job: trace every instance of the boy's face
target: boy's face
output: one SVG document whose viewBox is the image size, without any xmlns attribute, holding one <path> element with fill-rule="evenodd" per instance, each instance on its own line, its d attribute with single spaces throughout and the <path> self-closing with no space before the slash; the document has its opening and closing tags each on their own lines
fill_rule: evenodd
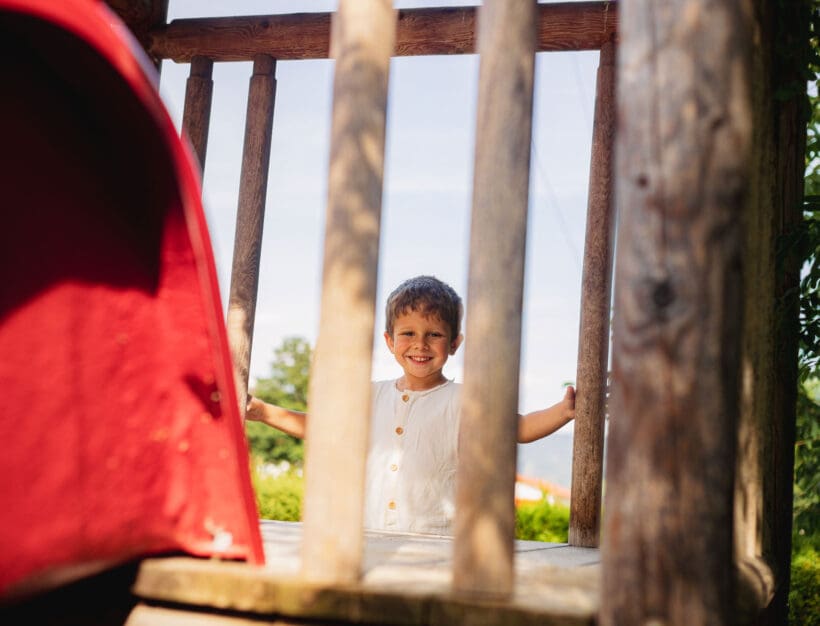
<svg viewBox="0 0 820 626">
<path fill-rule="evenodd" d="M 413 388 L 420 389 L 430 388 L 441 383 L 443 378 L 442 371 L 448 357 L 456 352 L 463 337 L 450 338 L 451 328 L 436 315 L 426 316 L 420 312 L 411 310 L 397 317 L 394 323 L 392 336 L 386 331 L 384 335 L 388 347 L 405 373 L 405 382 Z"/>
</svg>

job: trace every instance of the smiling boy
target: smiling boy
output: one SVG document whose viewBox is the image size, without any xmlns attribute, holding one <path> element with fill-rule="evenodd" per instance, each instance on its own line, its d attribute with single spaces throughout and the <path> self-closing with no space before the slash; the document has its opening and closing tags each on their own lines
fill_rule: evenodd
<svg viewBox="0 0 820 626">
<path fill-rule="evenodd" d="M 455 472 L 457 467 L 461 385 L 447 379 L 442 372 L 447 359 L 457 351 L 463 340 L 460 327 L 463 308 L 460 297 L 450 286 L 431 276 L 418 276 L 404 282 L 391 293 L 386 304 L 385 343 L 404 372 L 401 378 L 373 383 L 370 445 L 367 463 L 367 490 L 365 510 L 365 528 L 451 535 L 454 510 Z M 562 401 L 546 409 L 527 414 L 519 419 L 518 440 L 522 442 L 534 441 L 553 432 L 574 418 L 574 389 L 569 386 Z M 264 422 L 297 437 L 304 437 L 306 415 L 250 399 L 246 418 Z"/>
</svg>

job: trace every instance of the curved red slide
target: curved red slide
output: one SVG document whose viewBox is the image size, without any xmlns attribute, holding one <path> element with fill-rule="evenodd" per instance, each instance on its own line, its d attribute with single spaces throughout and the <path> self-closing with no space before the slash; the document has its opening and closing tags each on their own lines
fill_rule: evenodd
<svg viewBox="0 0 820 626">
<path fill-rule="evenodd" d="M 122 23 L 103 3 L 92 0 L 0 0 L 0 73 L 4 84 L 0 107 L 0 385 L 4 395 L 0 417 L 0 596 L 9 597 L 64 582 L 147 554 L 184 553 L 263 562 L 263 552 L 248 468 L 247 450 L 235 392 L 213 258 L 201 203 L 198 177 L 189 150 L 179 138 L 155 88 L 156 74 Z"/>
</svg>

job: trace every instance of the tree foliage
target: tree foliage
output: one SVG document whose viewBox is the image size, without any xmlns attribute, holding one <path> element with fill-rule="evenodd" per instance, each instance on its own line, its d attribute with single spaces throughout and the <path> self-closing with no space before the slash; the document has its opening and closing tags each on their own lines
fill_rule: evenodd
<svg viewBox="0 0 820 626">
<path fill-rule="evenodd" d="M 820 318 L 820 99 L 817 87 L 820 74 L 820 16 L 816 10 L 812 12 L 810 56 L 808 60 L 809 102 L 810 114 L 807 132 L 803 222 L 799 237 L 799 249 L 803 263 L 800 285 L 800 335 L 798 359 L 800 377 L 797 404 L 794 478 L 794 525 L 796 531 L 811 534 L 820 532 Z"/>
<path fill-rule="evenodd" d="M 820 380 L 815 378 L 802 383 L 797 402 L 797 429 L 795 446 L 794 497 L 793 506 L 795 530 L 799 533 L 812 535 L 820 533 L 820 403 Z"/>
<path fill-rule="evenodd" d="M 307 393 L 312 350 L 310 345 L 306 339 L 294 336 L 285 338 L 274 351 L 274 358 L 271 364 L 270 376 L 258 379 L 252 394 L 266 402 L 294 410 L 305 411 L 307 407 Z M 265 424 L 257 422 L 246 422 L 246 432 L 252 454 L 266 462 L 274 462 L 287 461 L 293 465 L 301 465 L 303 461 L 303 442 Z"/>
<path fill-rule="evenodd" d="M 801 380 L 820 377 L 820 294 L 818 290 L 820 286 L 820 240 L 820 98 L 817 92 L 817 79 L 820 74 L 820 59 L 816 29 L 812 41 L 812 54 L 809 61 L 809 89 L 808 104 L 810 108 L 809 122 L 807 127 L 805 184 L 804 191 L 804 219 L 800 235 L 799 248 L 803 262 L 800 293 L 801 293 L 800 322 L 801 329 L 799 358 Z M 820 29 L 820 19 L 815 12 L 813 26 Z"/>
</svg>

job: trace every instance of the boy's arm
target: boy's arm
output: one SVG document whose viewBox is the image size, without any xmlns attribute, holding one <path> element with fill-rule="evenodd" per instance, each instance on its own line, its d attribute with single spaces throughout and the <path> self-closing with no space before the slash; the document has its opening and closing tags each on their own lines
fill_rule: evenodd
<svg viewBox="0 0 820 626">
<path fill-rule="evenodd" d="M 564 398 L 559 402 L 545 409 L 529 413 L 519 418 L 518 427 L 518 443 L 528 443 L 549 435 L 565 425 L 575 417 L 575 389 L 568 385 Z"/>
<path fill-rule="evenodd" d="M 307 414 L 266 403 L 255 397 L 251 397 L 248 402 L 246 410 L 246 419 L 265 423 L 294 437 L 305 439 Z"/>
</svg>

